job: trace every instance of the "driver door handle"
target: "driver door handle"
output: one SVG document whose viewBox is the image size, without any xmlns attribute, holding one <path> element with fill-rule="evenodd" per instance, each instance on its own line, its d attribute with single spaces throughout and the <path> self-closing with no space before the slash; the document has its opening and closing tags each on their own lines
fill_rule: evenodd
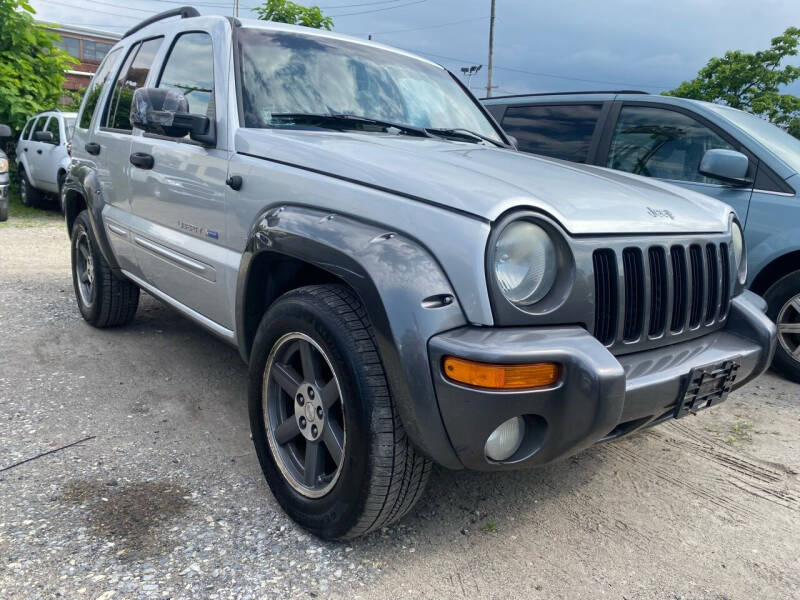
<svg viewBox="0 0 800 600">
<path fill-rule="evenodd" d="M 100 153 L 101 147 L 98 143 L 91 142 L 86 144 L 85 145 L 85 149 L 88 153 L 93 155 L 97 155 Z"/>
<path fill-rule="evenodd" d="M 42 154 L 42 150 L 41 149 L 37 149 L 36 152 L 38 154 Z"/>
<path fill-rule="evenodd" d="M 139 152 L 135 152 L 130 155 L 130 162 L 136 167 L 149 170 L 153 168 L 154 164 L 154 157 L 150 154 Z"/>
</svg>

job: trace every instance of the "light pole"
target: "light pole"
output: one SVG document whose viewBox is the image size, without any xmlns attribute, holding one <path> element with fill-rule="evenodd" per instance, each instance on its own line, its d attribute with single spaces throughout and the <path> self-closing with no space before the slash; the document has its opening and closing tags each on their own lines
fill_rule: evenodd
<svg viewBox="0 0 800 600">
<path fill-rule="evenodd" d="M 486 91 L 486 96 L 491 98 L 493 86 L 492 84 L 493 66 L 494 31 L 495 19 L 495 0 L 491 0 L 490 24 L 489 37 L 488 69 Z"/>
<path fill-rule="evenodd" d="M 467 85 L 468 89 L 471 89 L 471 80 L 473 75 L 479 71 L 482 67 L 482 65 L 473 65 L 466 67 L 461 67 L 462 72 L 467 79 Z"/>
</svg>

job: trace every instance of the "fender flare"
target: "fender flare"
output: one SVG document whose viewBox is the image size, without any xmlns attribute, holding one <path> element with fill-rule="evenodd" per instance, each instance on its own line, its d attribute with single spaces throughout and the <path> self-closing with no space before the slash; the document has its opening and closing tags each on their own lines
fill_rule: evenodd
<svg viewBox="0 0 800 600">
<path fill-rule="evenodd" d="M 76 207 L 82 198 L 86 206 L 94 237 L 106 262 L 116 274 L 120 273 L 120 268 L 111 248 L 103 223 L 102 216 L 103 207 L 105 206 L 100 185 L 94 170 L 84 165 L 78 165 L 70 168 L 67 172 L 64 184 L 64 205 L 68 236 L 71 236 L 71 222 L 68 215 L 73 214 L 77 217 Z"/>
<path fill-rule="evenodd" d="M 338 214 L 295 205 L 272 209 L 257 219 L 251 231 L 239 270 L 236 298 L 236 325 L 241 355 L 249 361 L 249 344 L 245 331 L 247 288 L 253 261 L 263 253 L 281 255 L 306 262 L 333 275 L 348 285 L 359 295 L 371 320 L 391 391 L 407 434 L 422 452 L 443 466 L 453 469 L 464 468 L 453 449 L 443 423 L 435 393 L 428 360 L 428 341 L 437 333 L 465 325 L 466 321 L 453 289 L 440 266 L 422 245 L 401 233 Z"/>
</svg>

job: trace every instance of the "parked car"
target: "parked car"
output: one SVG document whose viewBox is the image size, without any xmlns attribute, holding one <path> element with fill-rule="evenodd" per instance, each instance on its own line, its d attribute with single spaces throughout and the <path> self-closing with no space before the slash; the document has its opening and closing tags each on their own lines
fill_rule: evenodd
<svg viewBox="0 0 800 600">
<path fill-rule="evenodd" d="M 751 114 L 721 105 L 636 92 L 585 92 L 564 94 L 538 94 L 484 99 L 485 104 L 509 135 L 517 138 L 520 150 L 561 159 L 607 167 L 659 179 L 714 197 L 733 206 L 744 228 L 749 267 L 747 286 L 768 301 L 768 316 L 778 323 L 779 342 L 773 365 L 791 380 L 800 381 L 800 195 L 800 141 L 781 129 Z"/>
<path fill-rule="evenodd" d="M 35 206 L 42 200 L 45 193 L 57 195 L 60 208 L 63 212 L 62 188 L 70 160 L 68 148 L 69 141 L 76 117 L 76 113 L 65 113 L 55 110 L 38 114 L 28 120 L 20 135 L 17 145 L 17 164 L 21 202 L 27 206 Z"/>
<path fill-rule="evenodd" d="M 9 187 L 10 187 L 8 156 L 0 148 L 0 222 L 8 220 Z M 12 136 L 12 132 L 8 125 L 0 124 L 0 142 Z"/>
<path fill-rule="evenodd" d="M 260 21 L 203 16 L 188 7 L 162 13 L 127 32 L 98 69 L 83 102 L 73 137 L 73 161 L 64 188 L 76 302 L 85 321 L 97 327 L 123 326 L 133 320 L 142 288 L 237 348 L 249 366 L 249 408 L 253 441 L 266 479 L 281 506 L 299 523 L 324 539 L 364 535 L 402 517 L 421 496 L 433 461 L 452 469 L 498 470 L 542 465 L 610 439 L 717 404 L 768 367 L 774 347 L 775 329 L 760 298 L 743 289 L 747 261 L 740 226 L 729 206 L 687 190 L 625 174 L 542 159 L 519 153 L 477 100 L 443 67 L 399 50 L 329 32 Z"/>
</svg>

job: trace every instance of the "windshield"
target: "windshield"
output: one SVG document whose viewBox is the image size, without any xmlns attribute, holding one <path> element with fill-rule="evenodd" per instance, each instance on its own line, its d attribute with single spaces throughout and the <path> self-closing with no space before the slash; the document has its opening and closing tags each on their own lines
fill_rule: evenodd
<svg viewBox="0 0 800 600">
<path fill-rule="evenodd" d="M 749 113 L 723 106 L 711 107 L 746 133 L 754 138 L 794 170 L 800 172 L 800 141 L 774 124 Z"/>
<path fill-rule="evenodd" d="M 418 127 L 445 129 L 467 129 L 502 143 L 498 133 L 479 108 L 445 69 L 398 53 L 369 46 L 320 36 L 245 28 L 241 32 L 241 77 L 244 126 L 250 128 L 287 127 L 286 119 L 273 119 L 273 114 L 345 114 Z"/>
</svg>

